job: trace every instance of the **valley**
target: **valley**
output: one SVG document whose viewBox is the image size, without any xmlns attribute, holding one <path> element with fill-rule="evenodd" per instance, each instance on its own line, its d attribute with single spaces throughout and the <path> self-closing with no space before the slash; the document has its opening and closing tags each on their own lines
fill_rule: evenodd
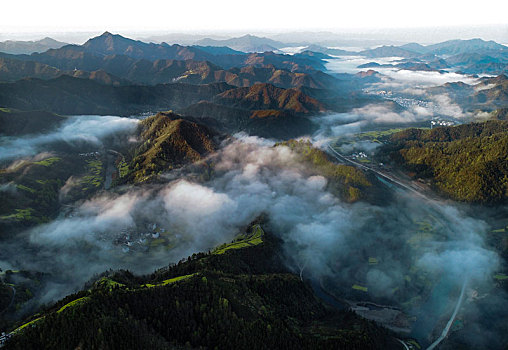
<svg viewBox="0 0 508 350">
<path fill-rule="evenodd" d="M 47 42 L 56 47 L 26 53 L 26 44 L 0 52 L 0 331 L 7 333 L 0 346 L 6 349 L 51 348 L 223 348 L 454 349 L 504 348 L 508 344 L 506 308 L 508 245 L 506 211 L 508 193 L 507 46 L 479 39 L 455 40 L 432 44 L 383 45 L 348 51 L 325 45 L 288 42 L 248 36 L 232 39 L 203 39 L 192 45 L 145 42 L 106 32 L 79 45 Z"/>
</svg>

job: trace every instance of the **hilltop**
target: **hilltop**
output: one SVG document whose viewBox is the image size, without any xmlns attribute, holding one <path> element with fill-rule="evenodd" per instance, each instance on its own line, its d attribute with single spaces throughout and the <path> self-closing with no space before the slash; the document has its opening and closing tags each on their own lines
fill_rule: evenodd
<svg viewBox="0 0 508 350">
<path fill-rule="evenodd" d="M 284 89 L 278 88 L 270 84 L 254 84 L 253 86 L 244 88 L 238 88 L 223 92 L 214 98 L 214 103 L 229 105 L 229 106 L 252 110 L 270 109 L 274 109 L 291 111 L 295 113 L 304 114 L 320 112 L 325 111 L 325 107 L 317 100 L 304 94 L 304 93 L 296 89 Z"/>
<path fill-rule="evenodd" d="M 205 126 L 183 119 L 179 115 L 169 112 L 165 113 L 161 112 L 140 122 L 138 133 L 139 141 L 127 163 L 122 164 L 124 174 L 121 181 L 140 182 L 145 181 L 165 171 L 166 172 L 183 165 L 199 161 L 204 156 L 216 150 L 218 145 L 215 132 Z"/>
<path fill-rule="evenodd" d="M 196 44 L 201 45 L 207 46 L 228 47 L 235 50 L 246 52 L 257 52 L 274 51 L 283 46 L 284 44 L 280 42 L 267 38 L 263 37 L 259 37 L 247 34 L 241 37 L 222 40 L 211 39 L 209 38 L 202 39 L 197 41 Z"/>
</svg>

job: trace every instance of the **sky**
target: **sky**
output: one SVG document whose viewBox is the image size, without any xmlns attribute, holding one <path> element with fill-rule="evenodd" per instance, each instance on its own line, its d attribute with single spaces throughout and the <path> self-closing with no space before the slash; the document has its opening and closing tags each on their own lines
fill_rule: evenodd
<svg viewBox="0 0 508 350">
<path fill-rule="evenodd" d="M 56 0 L 25 0 L 21 1 L 2 1 L 2 20 L 0 24 L 0 33 L 55 32 L 78 31 L 161 31 L 186 32 L 207 31 L 254 31 L 262 28 L 266 31 L 311 30 L 347 30 L 363 28 L 389 28 L 479 25 L 507 24 L 508 0 L 484 0 L 479 3 L 467 0 L 435 0 L 415 1 L 401 0 L 333 1 L 317 0 L 307 1 L 285 0 L 281 1 L 267 0 L 246 1 L 230 0 L 199 0 L 187 1 L 153 0 L 136 1 L 128 0 L 117 1 L 92 0 L 82 1 Z"/>
</svg>

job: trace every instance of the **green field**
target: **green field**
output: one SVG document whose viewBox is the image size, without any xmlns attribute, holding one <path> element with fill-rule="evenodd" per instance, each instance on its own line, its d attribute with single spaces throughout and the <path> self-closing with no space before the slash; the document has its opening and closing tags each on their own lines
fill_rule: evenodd
<svg viewBox="0 0 508 350">
<path fill-rule="evenodd" d="M 58 157 L 49 157 L 51 158 L 47 158 L 41 161 L 35 162 L 32 164 L 41 165 L 47 167 L 48 167 L 54 164 L 55 163 L 59 162 L 62 159 Z"/>
<path fill-rule="evenodd" d="M 88 160 L 87 163 L 87 173 L 89 173 L 82 178 L 82 184 L 86 186 L 83 190 L 87 191 L 89 186 L 93 188 L 98 188 L 102 186 L 104 180 L 103 173 L 103 166 L 102 161 L 98 160 Z"/>
<path fill-rule="evenodd" d="M 239 249 L 257 245 L 263 243 L 263 238 L 264 232 L 260 226 L 261 225 L 254 225 L 251 234 L 246 236 L 239 236 L 237 240 L 231 243 L 222 245 L 217 248 L 212 254 L 224 254 L 226 251 L 234 249 Z"/>
<path fill-rule="evenodd" d="M 368 141 L 377 143 L 381 144 L 387 138 L 393 134 L 402 131 L 403 129 L 394 128 L 393 129 L 374 131 L 365 132 L 338 138 L 333 142 L 331 144 L 333 148 L 340 152 L 344 152 L 343 151 L 340 146 L 349 145 L 353 145 L 358 142 L 363 141 Z"/>
<path fill-rule="evenodd" d="M 130 170 L 129 169 L 129 165 L 125 160 L 125 158 L 123 158 L 121 162 L 118 165 L 119 173 L 119 177 L 122 178 L 128 175 Z"/>
<path fill-rule="evenodd" d="M 36 193 L 36 190 L 27 186 L 21 184 L 17 184 L 16 187 L 21 190 L 23 190 L 29 192 L 33 194 L 34 193 Z"/>
<path fill-rule="evenodd" d="M 84 303 L 90 299 L 89 297 L 83 297 L 78 299 L 77 299 L 61 307 L 57 312 L 58 313 L 59 313 L 70 307 L 71 307 Z"/>
<path fill-rule="evenodd" d="M 494 278 L 499 281 L 507 280 L 508 279 L 508 275 L 501 273 L 496 273 L 498 274 L 494 275 Z"/>
<path fill-rule="evenodd" d="M 20 331 L 30 325 L 35 325 L 35 323 L 43 319 L 45 317 L 39 317 L 29 322 L 24 324 L 13 331 L 13 332 L 17 332 Z"/>
<path fill-rule="evenodd" d="M 124 287 L 125 285 L 121 283 L 115 281 L 109 278 L 105 277 L 103 277 L 94 284 L 99 287 L 100 287 L 109 291 L 110 291 L 115 287 Z"/>
<path fill-rule="evenodd" d="M 356 284 L 355 283 L 352 287 L 352 289 L 365 292 L 368 292 L 368 288 L 367 287 Z"/>
<path fill-rule="evenodd" d="M 378 139 L 386 137 L 398 132 L 402 131 L 404 129 L 397 128 L 393 128 L 393 129 L 374 131 L 372 131 L 356 134 L 355 137 L 361 140 L 370 140 L 374 142 L 379 142 Z"/>
<path fill-rule="evenodd" d="M 194 273 L 188 275 L 180 276 L 169 279 L 164 280 L 161 282 L 156 284 L 152 284 L 148 283 L 141 286 L 143 287 L 144 286 L 150 288 L 156 287 L 159 286 L 164 286 L 173 283 L 190 278 L 197 274 L 198 273 Z"/>
<path fill-rule="evenodd" d="M 28 209 L 15 209 L 15 213 L 8 215 L 6 215 L 0 216 L 1 221 L 2 220 L 17 220 L 15 221 L 29 220 L 34 219 L 33 215 L 35 211 L 31 208 L 26 208 Z"/>
</svg>

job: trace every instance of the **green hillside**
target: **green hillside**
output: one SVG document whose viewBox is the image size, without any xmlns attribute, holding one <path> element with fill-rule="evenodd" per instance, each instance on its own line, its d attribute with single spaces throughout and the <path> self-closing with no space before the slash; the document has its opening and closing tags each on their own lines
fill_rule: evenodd
<svg viewBox="0 0 508 350">
<path fill-rule="evenodd" d="M 155 349 L 205 348 L 216 349 L 374 349 L 398 348 L 389 332 L 349 311 L 337 311 L 326 306 L 313 295 L 312 290 L 295 275 L 287 272 L 278 257 L 278 242 L 270 234 L 265 233 L 259 223 L 248 228 L 240 240 L 255 236 L 256 244 L 237 248 L 238 241 L 209 254 L 201 253 L 147 276 L 134 276 L 128 272 L 118 272 L 102 278 L 89 289 L 67 297 L 46 310 L 19 324 L 5 349 L 79 348 L 136 349 L 150 348 Z"/>
<path fill-rule="evenodd" d="M 397 164 L 402 166 L 416 178 L 429 179 L 438 191 L 444 195 L 459 201 L 486 203 L 498 203 L 505 202 L 508 198 L 508 121 L 488 121 L 483 123 L 466 124 L 454 127 L 442 127 L 431 130 L 415 129 L 408 129 L 395 134 L 391 138 L 391 142 L 380 151 L 383 156 L 387 156 Z"/>
<path fill-rule="evenodd" d="M 164 171 L 168 171 L 186 164 L 198 161 L 205 155 L 217 149 L 217 144 L 214 140 L 215 132 L 199 124 L 182 119 L 179 115 L 170 112 L 166 113 L 161 112 L 140 122 L 139 136 L 140 140 L 129 160 L 125 160 L 120 164 L 122 181 L 141 182 L 159 174 Z"/>
<path fill-rule="evenodd" d="M 25 160 L 18 162 L 11 166 L 0 170 L 0 185 L 6 189 L 2 193 L 2 199 L 0 203 L 0 237 L 5 237 L 30 226 L 47 222 L 57 216 L 62 204 L 88 196 L 103 188 L 104 171 L 101 158 L 89 157 L 81 157 L 71 154 L 49 154 L 38 160 Z"/>
</svg>

